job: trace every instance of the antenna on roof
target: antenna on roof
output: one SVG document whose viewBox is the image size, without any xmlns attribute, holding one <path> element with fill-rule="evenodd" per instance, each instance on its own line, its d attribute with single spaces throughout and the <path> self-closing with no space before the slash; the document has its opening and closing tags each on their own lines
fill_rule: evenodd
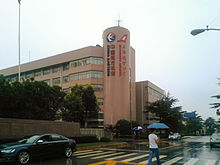
<svg viewBox="0 0 220 165">
<path fill-rule="evenodd" d="M 117 24 L 119 28 L 120 27 L 120 23 L 123 21 L 120 19 L 120 14 L 117 20 Z"/>
</svg>

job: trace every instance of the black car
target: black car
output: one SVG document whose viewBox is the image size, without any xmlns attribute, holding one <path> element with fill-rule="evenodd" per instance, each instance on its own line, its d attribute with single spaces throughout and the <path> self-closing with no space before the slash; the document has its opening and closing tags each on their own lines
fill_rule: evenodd
<svg viewBox="0 0 220 165">
<path fill-rule="evenodd" d="M 76 144 L 75 140 L 56 134 L 34 134 L 36 135 L 32 135 L 25 137 L 14 143 L 12 143 L 4 144 L 0 145 L 0 165 L 2 161 L 3 162 L 11 162 L 16 161 L 20 164 L 26 164 L 30 162 L 30 160 L 37 158 L 41 158 L 55 156 L 62 155 L 68 158 L 72 156 L 72 153 L 76 151 Z"/>
</svg>

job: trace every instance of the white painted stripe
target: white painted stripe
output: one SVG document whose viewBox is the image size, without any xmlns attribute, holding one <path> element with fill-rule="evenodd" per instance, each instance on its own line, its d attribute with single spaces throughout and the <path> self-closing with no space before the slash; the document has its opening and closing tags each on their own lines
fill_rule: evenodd
<svg viewBox="0 0 220 165">
<path fill-rule="evenodd" d="M 84 158 L 94 156 L 106 154 L 114 152 L 112 151 L 107 151 L 109 152 L 104 152 L 92 154 L 81 156 L 75 158 Z"/>
<path fill-rule="evenodd" d="M 176 157 L 168 161 L 163 163 L 163 165 L 171 165 L 176 162 L 183 158 L 184 157 Z"/>
<path fill-rule="evenodd" d="M 73 153 L 80 153 L 92 151 L 94 150 L 85 150 L 83 151 L 77 151 Z"/>
<path fill-rule="evenodd" d="M 206 164 L 204 165 L 215 165 L 216 161 L 217 160 L 208 160 Z"/>
<path fill-rule="evenodd" d="M 129 154 L 123 155 L 110 158 L 105 159 L 107 160 L 114 160 L 126 157 L 136 155 L 139 153 L 131 153 Z"/>
<path fill-rule="evenodd" d="M 97 153 L 102 152 L 104 151 L 92 151 L 88 152 L 80 153 L 75 154 L 74 152 L 73 156 L 76 156 L 83 155 Z"/>
<path fill-rule="evenodd" d="M 183 164 L 186 165 L 193 165 L 200 159 L 196 158 L 191 158 L 190 160 Z"/>
<path fill-rule="evenodd" d="M 139 159 L 149 156 L 149 154 L 146 154 L 142 155 L 135 157 L 123 160 L 120 161 L 124 162 L 128 162 Z"/>
<path fill-rule="evenodd" d="M 138 163 L 142 164 L 147 164 L 148 162 L 148 160 L 146 160 Z M 160 155 L 160 159 L 162 159 L 168 156 L 164 155 Z M 156 161 L 157 160 L 155 156 L 152 160 L 152 162 Z"/>
<path fill-rule="evenodd" d="M 90 159 L 98 159 L 107 157 L 121 154 L 126 153 L 124 152 L 116 152 L 116 153 L 105 155 L 92 158 Z"/>
</svg>

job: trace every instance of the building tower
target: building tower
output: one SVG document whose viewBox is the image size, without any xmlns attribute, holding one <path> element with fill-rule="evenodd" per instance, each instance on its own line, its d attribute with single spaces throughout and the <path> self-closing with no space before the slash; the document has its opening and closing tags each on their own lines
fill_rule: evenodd
<svg viewBox="0 0 220 165">
<path fill-rule="evenodd" d="M 136 120 L 136 114 L 135 107 L 136 109 L 135 92 L 135 53 L 134 49 L 130 47 L 130 33 L 127 29 L 117 26 L 106 29 L 103 33 L 104 60 L 104 99 L 105 97 L 104 104 L 104 119 L 105 125 L 115 125 L 117 121 L 121 119 L 132 120 Z"/>
</svg>

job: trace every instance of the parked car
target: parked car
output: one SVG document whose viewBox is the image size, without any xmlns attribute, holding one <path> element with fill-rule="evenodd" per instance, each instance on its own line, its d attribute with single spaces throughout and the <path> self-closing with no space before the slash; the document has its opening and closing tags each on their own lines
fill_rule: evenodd
<svg viewBox="0 0 220 165">
<path fill-rule="evenodd" d="M 220 133 L 215 134 L 217 133 L 215 133 L 211 135 L 210 138 L 210 145 L 211 147 L 216 146 L 220 146 Z"/>
<path fill-rule="evenodd" d="M 49 157 L 54 156 L 62 155 L 68 158 L 72 156 L 72 153 L 76 151 L 76 144 L 75 140 L 56 134 L 34 134 L 36 135 L 32 135 L 25 137 L 14 143 L 12 143 L 4 144 L 0 145 L 0 165 L 2 161 L 3 162 L 13 162 L 17 161 L 20 164 L 25 164 L 29 163 L 32 159 L 39 158 Z"/>
<path fill-rule="evenodd" d="M 180 140 L 181 139 L 181 135 L 178 133 L 171 133 L 170 135 L 169 133 L 168 139 L 171 140 Z"/>
</svg>

